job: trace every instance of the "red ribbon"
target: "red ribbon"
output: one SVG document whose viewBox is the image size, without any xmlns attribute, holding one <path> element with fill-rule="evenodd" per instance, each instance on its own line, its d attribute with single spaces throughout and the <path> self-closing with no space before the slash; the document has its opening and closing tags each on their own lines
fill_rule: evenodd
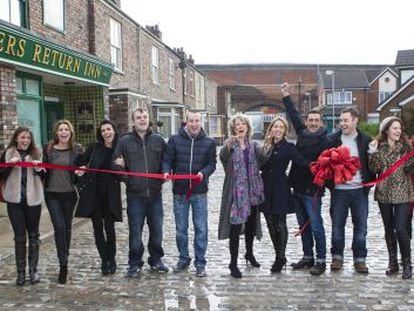
<svg viewBox="0 0 414 311">
<path fill-rule="evenodd" d="M 165 179 L 164 174 L 156 173 L 144 173 L 124 171 L 119 171 L 104 169 L 88 168 L 80 167 L 68 166 L 46 163 L 42 163 L 36 164 L 29 162 L 17 162 L 15 163 L 0 163 L 0 167 L 6 168 L 9 167 L 14 167 L 16 166 L 30 168 L 39 168 L 60 170 L 73 171 L 95 172 L 98 173 L 105 173 L 121 175 L 125 175 L 137 177 L 143 177 L 157 179 Z M 170 174 L 166 179 L 178 180 L 191 179 L 191 186 L 187 194 L 187 200 L 191 195 L 194 187 L 201 182 L 201 178 L 198 175 L 190 174 L 174 175 Z"/>
<path fill-rule="evenodd" d="M 355 185 L 359 185 L 363 187 L 368 187 L 373 186 L 384 180 L 394 173 L 394 172 L 410 158 L 414 155 L 414 149 L 413 149 L 396 162 L 376 179 L 373 181 L 366 183 L 361 184 L 355 183 Z M 301 235 L 306 228 L 310 223 L 310 222 L 309 218 L 308 220 L 299 230 L 295 235 L 296 236 L 297 236 Z M 316 207 L 317 201 L 317 195 L 319 191 L 317 192 L 316 192 L 313 198 L 313 209 L 312 207 L 313 212 L 316 212 L 317 206 Z"/>
</svg>

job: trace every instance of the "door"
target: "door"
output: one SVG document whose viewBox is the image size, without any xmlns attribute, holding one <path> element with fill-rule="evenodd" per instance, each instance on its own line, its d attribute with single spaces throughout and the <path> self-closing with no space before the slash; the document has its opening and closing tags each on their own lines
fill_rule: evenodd
<svg viewBox="0 0 414 311">
<path fill-rule="evenodd" d="M 18 99 L 17 103 L 17 107 L 18 125 L 28 127 L 32 131 L 36 145 L 40 146 L 42 144 L 41 133 L 41 124 L 40 105 L 40 101 L 33 99 Z"/>
<path fill-rule="evenodd" d="M 55 102 L 47 101 L 44 104 L 46 113 L 47 139 L 50 140 L 53 138 L 53 129 L 54 125 L 58 120 L 63 119 L 64 115 L 64 107 L 63 103 L 59 102 Z"/>
</svg>

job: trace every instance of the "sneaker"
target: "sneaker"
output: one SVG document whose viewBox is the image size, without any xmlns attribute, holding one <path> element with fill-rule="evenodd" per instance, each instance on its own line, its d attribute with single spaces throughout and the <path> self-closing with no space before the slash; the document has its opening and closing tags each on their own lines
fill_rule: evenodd
<svg viewBox="0 0 414 311">
<path fill-rule="evenodd" d="M 326 263 L 324 262 L 317 262 L 309 271 L 310 274 L 313 275 L 320 275 L 325 272 L 326 268 Z"/>
<path fill-rule="evenodd" d="M 354 263 L 354 268 L 357 273 L 364 274 L 368 274 L 369 272 L 369 270 L 365 262 L 357 262 L 359 263 Z"/>
<path fill-rule="evenodd" d="M 181 260 L 177 262 L 177 264 L 173 267 L 173 271 L 177 273 L 178 272 L 180 272 L 188 268 L 190 264 L 190 262 L 181 261 Z"/>
<path fill-rule="evenodd" d="M 308 269 L 314 266 L 314 259 L 312 258 L 313 259 L 306 258 L 302 258 L 301 260 L 296 263 L 292 263 L 291 266 L 293 267 L 293 271 L 294 270 Z"/>
<path fill-rule="evenodd" d="M 199 266 L 197 267 L 196 268 L 196 277 L 205 277 L 207 276 L 206 271 L 204 266 Z"/>
<path fill-rule="evenodd" d="M 331 265 L 331 270 L 334 271 L 338 271 L 342 269 L 343 265 L 343 260 L 337 259 L 333 259 Z"/>
<path fill-rule="evenodd" d="M 141 271 L 141 267 L 137 266 L 129 266 L 127 270 L 127 272 L 126 277 L 129 278 L 137 277 L 138 275 Z"/>
<path fill-rule="evenodd" d="M 169 271 L 168 267 L 161 261 L 160 261 L 154 265 L 151 266 L 151 270 L 154 271 L 155 271 L 161 274 L 166 273 Z"/>
</svg>

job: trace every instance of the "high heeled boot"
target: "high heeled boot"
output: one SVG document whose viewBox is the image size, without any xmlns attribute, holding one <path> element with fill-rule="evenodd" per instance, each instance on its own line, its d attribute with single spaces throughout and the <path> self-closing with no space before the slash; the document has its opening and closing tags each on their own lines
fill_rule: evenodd
<svg viewBox="0 0 414 311">
<path fill-rule="evenodd" d="M 29 270 L 30 280 L 31 284 L 35 284 L 39 282 L 40 281 L 40 277 L 37 270 L 38 263 L 39 257 L 39 250 L 40 244 L 39 237 L 39 233 L 33 233 L 35 234 L 30 233 L 29 236 Z"/>
<path fill-rule="evenodd" d="M 26 257 L 26 237 L 16 237 L 15 240 L 15 256 L 16 266 L 17 272 L 16 285 L 21 286 L 25 285 Z"/>
<path fill-rule="evenodd" d="M 389 276 L 396 274 L 399 270 L 399 267 L 397 255 L 397 240 L 395 236 L 388 234 L 386 234 L 386 242 L 388 253 L 389 258 L 389 262 L 388 267 L 386 271 L 386 275 Z"/>
<path fill-rule="evenodd" d="M 229 265 L 230 272 L 232 277 L 236 278 L 240 278 L 243 276 L 242 275 L 238 267 L 238 261 L 239 241 L 239 231 L 235 230 L 231 230 L 230 235 L 229 244 L 231 259 L 231 261 Z"/>
</svg>

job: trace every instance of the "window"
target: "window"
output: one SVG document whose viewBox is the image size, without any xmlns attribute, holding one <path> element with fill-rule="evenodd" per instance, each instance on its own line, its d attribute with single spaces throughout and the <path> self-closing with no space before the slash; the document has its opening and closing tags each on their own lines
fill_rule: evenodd
<svg viewBox="0 0 414 311">
<path fill-rule="evenodd" d="M 114 66 L 116 68 L 120 70 L 122 70 L 122 43 L 121 24 L 118 22 L 112 19 L 110 19 L 110 31 L 111 53 L 111 62 Z"/>
<path fill-rule="evenodd" d="M 152 48 L 151 61 L 151 67 L 152 81 L 157 84 L 158 84 L 159 80 L 158 79 L 159 61 L 159 55 L 158 48 L 157 48 L 153 46 Z"/>
<path fill-rule="evenodd" d="M 25 13 L 25 2 L 21 0 L 1 0 L 0 3 L 0 19 L 7 21 L 18 26 L 24 27 L 26 26 L 25 19 L 26 14 Z"/>
<path fill-rule="evenodd" d="M 186 84 L 185 93 L 188 95 L 194 95 L 194 75 L 193 71 L 186 70 Z"/>
<path fill-rule="evenodd" d="M 210 116 L 209 132 L 209 136 L 210 135 L 214 137 L 220 137 L 222 134 L 221 121 L 221 117 L 219 116 Z"/>
<path fill-rule="evenodd" d="M 335 92 L 335 105 L 338 104 L 352 104 L 352 92 L 348 91 L 343 91 L 341 92 Z M 332 94 L 327 94 L 327 103 L 328 105 L 332 105 Z"/>
<path fill-rule="evenodd" d="M 390 96 L 392 92 L 379 92 L 379 103 L 380 103 L 386 99 L 386 98 Z"/>
<path fill-rule="evenodd" d="M 43 10 L 44 24 L 52 27 L 63 32 L 65 29 L 65 0 L 43 0 Z"/>
<path fill-rule="evenodd" d="M 170 90 L 174 90 L 176 89 L 175 78 L 175 62 L 173 58 L 169 58 L 169 86 Z"/>
</svg>

